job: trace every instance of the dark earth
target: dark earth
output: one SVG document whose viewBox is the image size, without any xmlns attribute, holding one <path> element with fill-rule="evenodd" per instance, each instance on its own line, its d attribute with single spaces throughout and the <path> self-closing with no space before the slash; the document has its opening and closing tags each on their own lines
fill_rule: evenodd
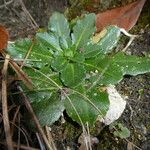
<svg viewBox="0 0 150 150">
<path fill-rule="evenodd" d="M 130 137 L 126 139 L 121 139 L 114 136 L 108 126 L 106 126 L 101 129 L 92 129 L 92 136 L 97 137 L 99 141 L 98 145 L 93 146 L 93 149 L 98 150 L 137 150 L 135 149 L 150 150 L 150 83 L 150 73 L 148 73 L 143 75 L 139 75 L 135 77 L 131 76 L 126 76 L 117 86 L 118 91 L 122 94 L 123 97 L 126 97 L 127 103 L 126 109 L 120 118 L 116 123 L 121 123 L 129 129 L 131 133 Z M 82 0 L 71 1 L 65 0 L 23 0 L 25 1 L 17 0 L 0 0 L 0 24 L 4 25 L 8 30 L 10 34 L 10 40 L 12 41 L 19 38 L 26 37 L 32 37 L 35 33 L 38 27 L 42 28 L 47 26 L 47 23 L 50 16 L 54 11 L 65 12 L 66 15 L 71 19 L 80 14 L 84 13 L 92 7 L 92 11 L 96 12 L 128 4 L 134 0 L 114 0 L 102 1 L 101 4 L 97 3 L 94 7 L 90 2 L 84 5 Z M 51 128 L 52 136 L 58 150 L 70 150 L 79 149 L 78 139 L 82 131 L 78 124 L 73 122 L 69 117 L 64 114 L 66 121 L 64 124 L 61 120 L 55 123 Z M 146 56 L 150 55 L 150 1 L 147 0 L 140 17 L 137 23 L 130 32 L 132 33 L 140 35 L 131 45 L 126 52 L 128 53 L 140 56 Z M 38 149 L 40 149 L 38 141 L 35 132 L 29 130 L 29 129 L 26 125 L 27 120 L 20 116 L 20 121 L 18 125 L 26 134 L 31 147 L 35 147 Z M 1 149 L 7 149 L 4 143 L 5 139 L 3 128 L 3 124 L 1 116 L 1 105 L 0 107 L 0 139 Z M 9 105 L 9 109 L 13 112 L 17 106 L 11 101 Z M 123 47 L 127 43 L 126 38 L 120 42 L 119 48 Z M 18 141 L 18 137 L 16 133 L 14 133 L 13 141 L 17 143 Z M 20 135 L 20 140 L 22 144 L 26 144 L 25 143 L 23 135 Z M 29 14 L 34 18 L 35 22 L 31 21 Z"/>
</svg>

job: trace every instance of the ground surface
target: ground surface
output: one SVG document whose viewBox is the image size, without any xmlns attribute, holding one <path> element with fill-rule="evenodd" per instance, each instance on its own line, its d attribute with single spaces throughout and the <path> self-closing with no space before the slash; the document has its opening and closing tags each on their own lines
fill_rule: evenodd
<svg viewBox="0 0 150 150">
<path fill-rule="evenodd" d="M 115 137 L 111 134 L 107 126 L 99 133 L 93 131 L 93 135 L 99 139 L 99 143 L 93 148 L 99 150 L 112 150 L 129 149 L 127 150 L 138 149 L 134 146 L 131 146 L 130 142 L 141 148 L 142 150 L 146 150 L 150 149 L 150 101 L 150 74 L 146 74 L 144 75 L 139 75 L 135 77 L 127 76 L 125 78 L 121 83 L 117 85 L 117 88 L 122 95 L 127 97 L 127 101 L 128 105 L 126 110 L 118 121 L 126 126 L 131 132 L 131 136 L 127 140 L 123 140 Z M 38 26 L 43 27 L 47 25 L 48 19 L 53 11 L 59 11 L 63 12 L 69 6 L 68 0 L 24 0 L 24 2 L 26 9 L 19 4 L 20 0 L 15 0 L 7 6 L 3 6 L 3 1 L 1 0 L 0 3 L 0 24 L 5 25 L 8 29 L 10 33 L 10 40 L 14 40 L 22 37 L 33 36 Z M 148 25 L 150 18 L 150 3 L 147 2 L 145 6 L 137 24 L 131 32 L 142 35 L 135 40 L 127 51 L 129 53 L 134 54 L 140 56 L 150 55 L 150 24 Z M 67 149 L 78 149 L 78 145 L 77 140 L 81 133 L 81 130 L 78 125 L 73 123 L 68 117 L 66 123 L 62 124 L 61 121 L 56 123 L 52 127 L 52 132 L 53 138 L 59 150 Z M 30 130 L 26 127 L 24 118 L 21 118 L 22 122 L 20 122 L 20 128 L 24 130 L 28 135 L 29 143 L 31 143 L 31 146 L 39 148 L 37 139 L 34 133 L 30 132 Z M 113 2 L 110 0 L 106 2 L 103 1 L 103 5 L 99 6 L 99 10 L 105 10 L 105 9 L 126 4 L 132 1 L 128 0 L 120 1 L 120 0 Z M 4 135 L 2 123 L 2 120 L 0 120 L 0 142 L 4 140 Z M 32 16 L 35 20 L 36 23 L 31 23 L 31 19 L 28 14 L 28 10 Z M 17 143 L 17 138 L 13 140 Z M 3 150 L 7 147 L 2 146 Z M 79 8 L 81 7 L 79 4 Z M 124 43 L 127 41 L 123 41 Z"/>
</svg>

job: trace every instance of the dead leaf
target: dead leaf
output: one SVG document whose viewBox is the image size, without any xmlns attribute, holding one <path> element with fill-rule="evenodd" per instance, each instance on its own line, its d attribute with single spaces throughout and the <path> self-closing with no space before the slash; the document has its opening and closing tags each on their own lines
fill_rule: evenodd
<svg viewBox="0 0 150 150">
<path fill-rule="evenodd" d="M 126 101 L 123 98 L 117 91 L 115 87 L 116 86 L 110 85 L 107 88 L 107 90 L 109 97 L 110 104 L 109 109 L 107 112 L 105 117 L 103 118 L 105 119 L 101 119 L 100 117 L 100 121 L 107 125 L 111 124 L 112 123 L 119 118 L 125 109 L 126 105 Z"/>
<path fill-rule="evenodd" d="M 1 25 L 0 26 L 0 50 L 1 50 L 7 47 L 7 43 L 9 38 L 9 35 L 5 27 Z"/>
<path fill-rule="evenodd" d="M 122 7 L 117 8 L 110 10 L 105 11 L 107 12 L 98 13 L 97 15 L 96 22 L 97 32 L 101 31 L 103 28 L 109 25 L 116 25 L 120 27 L 121 28 L 123 28 L 128 31 L 129 30 L 135 25 L 138 19 L 142 9 L 146 0 L 139 0 L 137 1 Z"/>
</svg>

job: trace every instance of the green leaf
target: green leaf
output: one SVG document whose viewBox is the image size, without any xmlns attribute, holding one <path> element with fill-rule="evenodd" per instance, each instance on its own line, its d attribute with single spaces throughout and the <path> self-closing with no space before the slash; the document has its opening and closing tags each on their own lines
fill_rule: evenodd
<svg viewBox="0 0 150 150">
<path fill-rule="evenodd" d="M 82 20 L 78 20 L 76 24 L 73 28 L 72 38 L 74 45 L 75 43 L 76 48 L 75 48 L 76 50 L 80 48 L 83 48 L 84 45 L 90 38 L 94 33 L 96 31 L 95 22 L 96 18 L 95 14 L 87 14 L 89 15 L 85 15 L 85 16 Z"/>
<path fill-rule="evenodd" d="M 101 54 L 100 46 L 95 44 L 90 44 L 92 43 L 85 45 L 83 49 L 83 53 L 85 57 L 85 58 L 89 58 L 97 56 L 100 52 Z"/>
<path fill-rule="evenodd" d="M 28 75 L 31 79 L 35 88 L 34 90 L 40 91 L 40 90 L 44 91 L 42 90 L 57 90 L 59 89 L 58 86 L 62 86 L 61 79 L 60 81 L 59 74 L 55 72 L 51 72 L 53 71 L 49 68 L 51 67 L 43 67 L 43 68 L 39 70 L 30 68 L 23 68 L 23 69 Z"/>
<path fill-rule="evenodd" d="M 64 50 L 69 48 L 68 44 L 65 38 L 61 37 L 59 39 L 60 47 Z M 70 41 L 71 43 L 71 40 Z M 71 45 L 71 44 L 70 43 L 70 45 Z"/>
<path fill-rule="evenodd" d="M 32 40 L 27 38 L 18 40 L 14 43 L 8 44 L 7 50 L 13 59 L 17 59 L 19 60 L 20 58 L 22 62 L 23 60 L 26 56 L 29 51 L 29 55 L 25 63 L 36 67 L 41 67 L 45 65 L 50 63 L 52 58 L 52 53 L 46 49 L 43 45 L 43 44 L 40 43 L 36 41 L 37 42 L 32 42 Z"/>
<path fill-rule="evenodd" d="M 48 29 L 57 35 L 57 36 L 62 37 L 64 36 L 65 37 L 69 36 L 70 34 L 69 24 L 67 20 L 63 14 L 56 12 L 55 13 L 54 12 L 50 18 L 48 25 Z"/>
<path fill-rule="evenodd" d="M 105 54 L 108 53 L 112 52 L 113 48 L 116 47 L 117 43 L 118 43 L 121 32 L 119 27 L 115 26 L 109 26 L 106 28 L 107 32 L 106 33 L 97 44 L 99 45 L 101 52 Z"/>
<path fill-rule="evenodd" d="M 82 94 L 86 94 L 86 89 L 84 85 L 85 85 L 85 83 L 81 83 L 83 84 L 80 84 L 74 88 L 74 90 Z"/>
<path fill-rule="evenodd" d="M 67 64 L 67 66 L 62 70 L 61 75 L 61 79 L 64 84 L 69 87 L 74 87 L 80 84 L 85 78 L 85 71 L 84 66 L 81 65 L 76 63 L 71 63 Z"/>
<path fill-rule="evenodd" d="M 57 56 L 57 58 L 56 56 L 52 62 L 51 61 L 51 66 L 54 70 L 59 72 L 63 69 L 65 68 L 68 63 L 67 59 L 65 57 L 61 56 Z"/>
<path fill-rule="evenodd" d="M 59 119 L 62 114 L 64 110 L 64 106 L 62 100 L 61 102 L 59 94 L 54 92 L 55 93 L 51 93 L 47 91 L 43 92 L 35 92 L 37 93 L 28 94 L 29 99 L 32 101 L 35 101 L 32 104 L 33 109 L 40 122 L 41 125 L 43 126 L 47 125 L 51 125 L 56 121 Z"/>
<path fill-rule="evenodd" d="M 107 57 L 103 59 L 102 59 L 100 63 L 98 64 L 97 65 L 99 69 L 98 72 L 99 76 L 98 79 L 99 77 L 98 81 L 99 79 L 98 83 L 100 84 L 107 85 L 112 84 L 112 85 L 117 83 L 122 80 L 123 76 L 123 73 L 121 67 L 116 64 L 112 63 L 111 57 Z"/>
<path fill-rule="evenodd" d="M 74 56 L 74 51 L 72 46 L 71 48 L 67 49 L 64 50 L 63 53 L 66 58 L 68 58 L 69 56 L 69 58 Z"/>
<path fill-rule="evenodd" d="M 134 76 L 139 74 L 143 74 L 149 72 L 150 72 L 150 58 L 148 57 L 142 57 L 132 56 L 126 55 L 123 53 L 119 53 L 115 55 L 113 59 L 114 64 L 115 63 L 122 68 L 124 76 L 125 74 L 130 75 L 134 75 Z"/>
<path fill-rule="evenodd" d="M 98 84 L 108 85 L 111 84 L 116 84 L 123 79 L 123 76 L 127 74 L 130 75 L 136 75 L 148 72 L 150 71 L 150 61 L 149 57 L 142 57 L 132 56 L 126 55 L 122 53 L 119 53 L 113 56 L 109 56 L 101 57 L 102 56 L 95 58 L 94 62 L 92 59 L 91 61 L 87 60 L 85 63 L 89 70 L 90 69 L 94 72 L 96 71 L 97 73 L 92 73 L 89 78 L 90 82 L 95 82 Z"/>
<path fill-rule="evenodd" d="M 103 57 L 101 54 L 100 56 L 93 61 L 94 60 L 90 61 L 86 61 L 85 63 L 88 67 L 88 69 L 91 69 L 90 74 L 89 72 L 90 77 L 89 79 L 92 84 L 94 85 L 95 84 L 102 85 L 106 85 L 113 84 L 111 85 L 118 83 L 123 77 L 123 73 L 121 67 L 117 66 L 117 64 L 113 63 L 112 62 L 112 58 L 108 56 L 107 57 Z"/>
<path fill-rule="evenodd" d="M 56 51 L 61 52 L 62 50 L 60 47 L 59 42 L 59 38 L 54 35 L 55 34 L 44 32 L 45 33 L 41 32 L 43 33 L 38 33 L 37 32 L 36 37 L 46 48 L 47 46 L 47 50 L 54 51 Z"/>
<path fill-rule="evenodd" d="M 110 129 L 115 129 L 114 133 L 113 131 L 114 136 L 119 137 L 122 139 L 124 139 L 130 137 L 130 133 L 129 129 L 125 127 L 120 123 L 118 123 L 110 125 Z"/>
<path fill-rule="evenodd" d="M 56 12 L 54 13 L 53 13 L 48 24 L 48 29 L 56 35 L 56 36 L 61 37 L 61 42 L 62 44 L 65 43 L 63 46 L 63 48 L 67 48 L 69 47 L 71 42 L 70 35 L 70 31 L 69 24 L 67 20 L 63 14 Z M 63 39 L 63 43 L 62 41 Z"/>
<path fill-rule="evenodd" d="M 85 59 L 84 55 L 81 53 L 76 53 L 73 58 L 70 59 L 73 61 L 79 63 L 83 63 Z"/>
<path fill-rule="evenodd" d="M 67 112 L 71 118 L 75 121 L 77 121 L 80 125 L 81 123 L 81 121 L 80 120 L 81 119 L 83 124 L 89 123 L 89 125 L 94 125 L 95 122 L 98 117 L 102 117 L 101 118 L 105 116 L 107 111 L 108 111 L 109 103 L 108 97 L 107 93 L 101 93 L 97 90 L 98 91 L 94 90 L 87 94 L 87 95 L 88 96 L 77 93 L 74 93 L 69 96 L 69 98 L 66 97 L 65 101 L 64 102 L 65 107 Z M 70 102 L 71 100 L 71 104 Z M 76 108 L 76 112 L 75 110 Z M 79 118 L 80 116 L 80 119 Z"/>
</svg>

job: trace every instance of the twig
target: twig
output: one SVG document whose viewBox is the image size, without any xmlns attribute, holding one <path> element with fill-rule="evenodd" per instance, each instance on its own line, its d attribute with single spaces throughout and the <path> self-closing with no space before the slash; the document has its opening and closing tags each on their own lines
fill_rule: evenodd
<svg viewBox="0 0 150 150">
<path fill-rule="evenodd" d="M 38 24 L 37 24 L 29 12 L 26 8 L 24 2 L 23 4 L 23 0 L 19 0 L 20 2 L 20 6 L 21 4 L 22 9 L 29 18 L 32 25 L 34 29 L 39 28 Z"/>
<path fill-rule="evenodd" d="M 129 102 L 127 104 L 129 107 L 131 113 L 130 114 L 130 119 L 129 117 L 130 121 L 130 122 L 134 130 L 136 130 L 136 129 L 133 123 L 133 118 L 132 120 L 133 116 L 133 112 L 134 112 Z"/>
<path fill-rule="evenodd" d="M 19 67 L 22 68 L 23 67 L 31 52 L 33 48 L 34 44 L 35 43 L 32 43 L 24 59 L 21 66 Z"/>
<path fill-rule="evenodd" d="M 1 9 L 5 7 L 13 2 L 13 0 L 11 0 L 7 2 L 4 1 L 4 4 L 0 6 L 0 10 Z"/>
<path fill-rule="evenodd" d="M 53 150 L 57 150 L 57 149 L 54 142 L 51 134 L 50 129 L 48 126 L 45 126 L 46 133 L 49 143 L 51 143 L 51 145 L 53 149 Z"/>
<path fill-rule="evenodd" d="M 87 135 L 88 139 L 89 150 L 92 150 L 91 137 L 89 128 L 88 121 L 86 124 L 87 131 Z"/>
<path fill-rule="evenodd" d="M 19 92 L 20 91 L 22 96 L 24 100 L 25 105 L 32 118 L 35 123 L 36 126 L 44 141 L 46 145 L 49 150 L 53 150 L 49 143 L 47 138 L 39 122 L 39 121 L 34 113 L 33 109 L 28 99 L 24 93 L 23 92 L 22 88 L 19 86 L 18 87 Z"/>
<path fill-rule="evenodd" d="M 25 72 L 18 66 L 16 62 L 10 60 L 10 64 L 11 66 L 18 76 L 30 90 L 33 89 L 33 85 L 31 80 Z"/>
<path fill-rule="evenodd" d="M 128 139 L 124 139 L 125 141 L 129 143 L 129 141 L 131 145 L 139 150 L 143 150 L 141 148 L 136 145 L 132 142 L 131 143 Z"/>
<path fill-rule="evenodd" d="M 21 144 L 20 147 L 21 149 L 28 150 L 38 150 L 40 149 L 36 148 L 29 147 L 25 145 Z M 17 145 L 14 141 L 13 143 L 13 147 L 15 147 L 16 149 Z M 0 144 L 6 145 L 6 142 L 0 142 Z"/>
<path fill-rule="evenodd" d="M 40 146 L 40 150 L 46 150 L 44 143 L 39 134 L 40 133 L 36 133 L 36 136 L 38 140 Z"/>
<path fill-rule="evenodd" d="M 18 106 L 15 112 L 12 123 L 15 124 L 16 118 L 20 109 L 20 106 Z M 13 133 L 14 129 L 14 124 L 11 129 L 11 133 L 12 137 L 13 135 L 14 131 Z"/>
<path fill-rule="evenodd" d="M 9 120 L 8 112 L 7 99 L 7 72 L 9 60 L 9 56 L 10 55 L 6 55 L 6 56 L 7 59 L 5 59 L 5 60 L 2 72 L 2 101 L 3 117 L 4 129 L 5 131 L 6 139 L 8 150 L 13 150 L 13 144 L 11 134 Z"/>
<path fill-rule="evenodd" d="M 29 142 L 26 134 L 28 133 L 25 133 L 25 131 L 23 129 L 12 122 L 10 120 L 10 123 L 20 131 L 24 136 L 27 146 L 29 147 Z"/>
<path fill-rule="evenodd" d="M 31 80 L 28 76 L 18 65 L 18 64 L 11 59 L 10 59 L 10 55 L 9 58 L 6 58 L 6 55 L 7 55 L 3 50 L 2 54 L 5 58 L 6 59 L 8 59 L 9 60 L 10 66 L 11 66 L 18 76 L 30 90 L 33 89 L 33 85 Z"/>
<path fill-rule="evenodd" d="M 20 130 L 18 130 L 18 136 L 17 149 L 18 150 L 20 149 Z M 20 127 L 20 115 L 18 115 L 18 119 L 19 119 L 18 121 L 19 125 L 19 129 Z"/>
</svg>

